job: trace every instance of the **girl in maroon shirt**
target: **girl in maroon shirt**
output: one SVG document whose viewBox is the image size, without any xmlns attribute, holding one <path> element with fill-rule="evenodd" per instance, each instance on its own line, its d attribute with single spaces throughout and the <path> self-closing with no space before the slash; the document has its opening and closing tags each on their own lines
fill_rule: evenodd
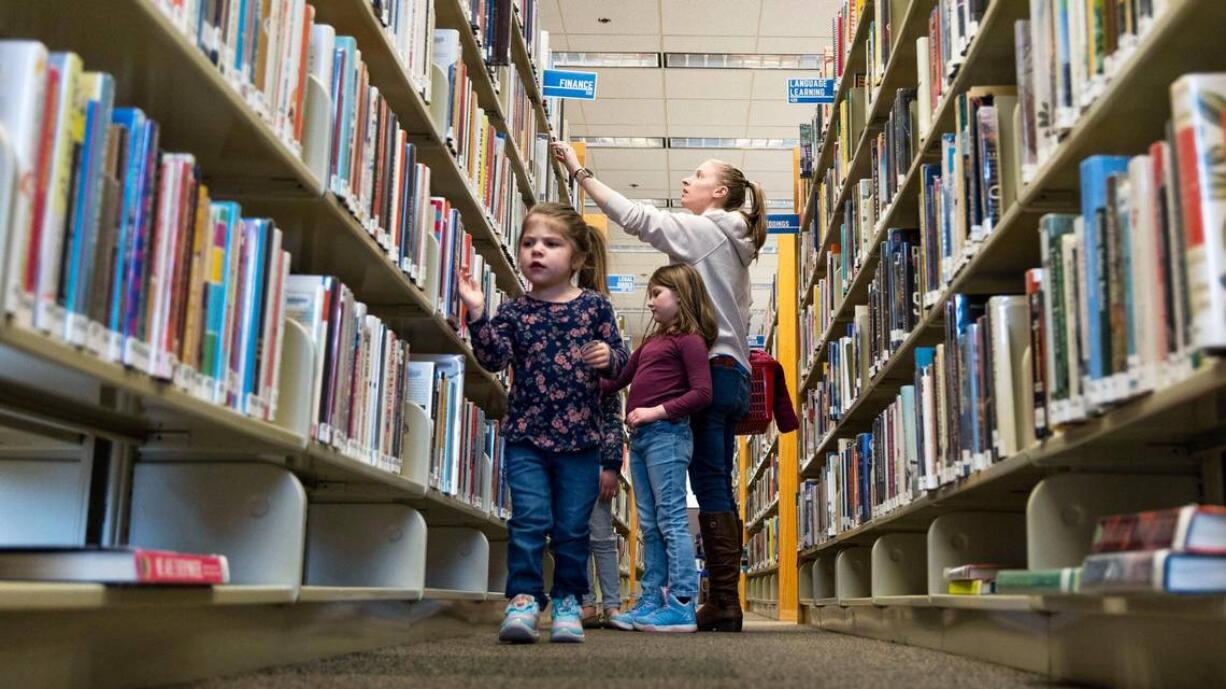
<svg viewBox="0 0 1226 689">
<path fill-rule="evenodd" d="M 653 326 L 616 379 L 601 381 L 606 394 L 630 384 L 626 422 L 631 428 L 631 476 L 645 554 L 641 597 L 632 609 L 609 618 L 610 624 L 619 629 L 661 632 L 696 632 L 695 601 L 699 587 L 686 510 L 686 472 L 693 450 L 693 439 L 688 418 L 711 403 L 712 389 L 707 350 L 718 334 L 712 302 L 697 271 L 682 263 L 658 269 L 648 282 L 648 307 L 653 315 Z"/>
</svg>

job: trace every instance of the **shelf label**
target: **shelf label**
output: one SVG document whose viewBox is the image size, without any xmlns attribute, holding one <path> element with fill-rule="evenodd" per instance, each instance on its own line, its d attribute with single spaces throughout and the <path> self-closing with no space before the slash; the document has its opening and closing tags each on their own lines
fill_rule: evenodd
<svg viewBox="0 0 1226 689">
<path fill-rule="evenodd" d="M 619 293 L 626 294 L 635 292 L 635 276 L 632 274 L 610 274 L 608 277 L 608 289 L 610 293 Z"/>
<path fill-rule="evenodd" d="M 837 86 L 836 80 L 832 78 L 796 78 L 788 80 L 788 104 L 834 104 Z"/>
<path fill-rule="evenodd" d="M 543 96 L 570 99 L 587 100 L 591 101 L 596 99 L 597 74 L 593 72 L 584 72 L 544 69 L 543 74 Z"/>
<path fill-rule="evenodd" d="M 800 227 L 800 218 L 798 214 L 792 213 L 788 214 L 767 214 L 767 230 L 768 234 L 798 234 Z"/>
</svg>

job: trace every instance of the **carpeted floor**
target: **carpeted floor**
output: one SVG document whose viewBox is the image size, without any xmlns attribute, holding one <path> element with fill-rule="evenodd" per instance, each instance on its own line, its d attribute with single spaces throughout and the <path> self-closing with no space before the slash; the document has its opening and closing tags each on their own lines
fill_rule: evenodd
<svg viewBox="0 0 1226 689">
<path fill-rule="evenodd" d="M 589 631 L 587 642 L 581 645 L 504 646 L 496 643 L 494 633 L 485 631 L 465 638 L 425 642 L 348 655 L 189 685 L 193 689 L 505 689 L 546 689 L 572 687 L 579 689 L 646 689 L 692 687 L 707 689 L 871 688 L 908 689 L 997 689 L 1049 686 L 1041 676 L 937 652 L 773 622 L 753 622 L 743 634 L 655 635 L 608 631 Z"/>
</svg>

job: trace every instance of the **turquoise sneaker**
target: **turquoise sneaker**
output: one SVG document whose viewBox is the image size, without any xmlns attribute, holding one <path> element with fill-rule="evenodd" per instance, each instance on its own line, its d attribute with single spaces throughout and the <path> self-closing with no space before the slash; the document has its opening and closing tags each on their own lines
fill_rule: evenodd
<svg viewBox="0 0 1226 689">
<path fill-rule="evenodd" d="M 559 601 L 555 600 L 552 615 L 551 643 L 579 643 L 584 641 L 585 635 L 581 620 L 581 611 L 579 603 L 575 596 L 567 595 Z"/>
<path fill-rule="evenodd" d="M 641 631 L 650 632 L 683 633 L 697 631 L 695 602 L 692 597 L 687 603 L 682 603 L 669 593 L 666 605 L 658 608 L 651 613 L 635 620 L 635 628 Z"/>
<path fill-rule="evenodd" d="M 505 610 L 505 616 L 499 632 L 499 641 L 504 643 L 529 644 L 537 642 L 539 638 L 537 628 L 540 610 L 535 598 L 531 595 L 521 594 L 510 601 Z"/>
<path fill-rule="evenodd" d="M 650 614 L 663 605 L 660 598 L 656 596 L 641 595 L 631 609 L 610 617 L 607 623 L 613 628 L 625 631 L 635 631 L 637 627 L 635 621 Z"/>
</svg>

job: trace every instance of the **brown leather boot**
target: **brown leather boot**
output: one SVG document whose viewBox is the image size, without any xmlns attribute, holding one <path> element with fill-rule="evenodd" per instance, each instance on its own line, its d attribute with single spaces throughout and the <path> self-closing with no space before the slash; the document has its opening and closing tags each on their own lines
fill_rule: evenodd
<svg viewBox="0 0 1226 689">
<path fill-rule="evenodd" d="M 699 522 L 709 579 L 709 591 L 707 601 L 697 610 L 697 625 L 699 631 L 741 632 L 743 616 L 739 600 L 738 588 L 740 575 L 742 540 L 742 526 L 735 512 L 699 513 Z"/>
</svg>

